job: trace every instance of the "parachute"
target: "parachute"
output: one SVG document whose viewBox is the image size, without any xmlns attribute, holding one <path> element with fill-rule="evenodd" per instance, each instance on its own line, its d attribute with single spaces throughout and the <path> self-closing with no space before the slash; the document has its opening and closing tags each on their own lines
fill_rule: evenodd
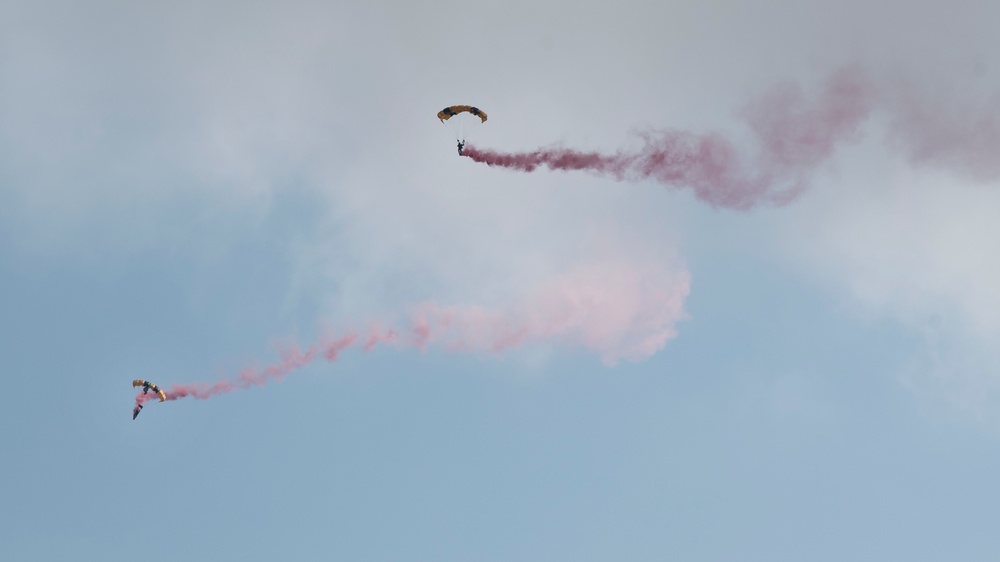
<svg viewBox="0 0 1000 562">
<path fill-rule="evenodd" d="M 155 384 L 148 381 L 143 380 L 139 379 L 134 379 L 132 385 L 134 387 L 143 387 L 143 394 L 145 394 L 150 390 L 154 391 L 158 396 L 161 402 L 166 401 L 166 393 Z"/>
<path fill-rule="evenodd" d="M 443 122 L 448 120 L 452 117 L 465 112 L 471 113 L 471 114 L 480 118 L 483 124 L 487 119 L 487 114 L 474 106 L 464 105 L 454 105 L 445 108 L 436 115 Z"/>
<path fill-rule="evenodd" d="M 488 114 L 476 107 L 468 105 L 454 105 L 445 108 L 437 113 L 439 120 L 453 132 L 456 141 L 463 145 L 467 135 L 477 127 L 486 122 Z"/>
</svg>

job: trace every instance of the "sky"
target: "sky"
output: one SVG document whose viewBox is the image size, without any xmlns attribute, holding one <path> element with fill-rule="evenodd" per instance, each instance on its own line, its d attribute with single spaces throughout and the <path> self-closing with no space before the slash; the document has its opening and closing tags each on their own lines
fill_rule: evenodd
<svg viewBox="0 0 1000 562">
<path fill-rule="evenodd" d="M 995 38 L 1000 6 L 996 2 L 631 1 L 600 5 L 547 2 L 172 2 L 168 4 L 5 0 L 0 6 L 0 358 L 5 373 L 0 414 L 0 558 L 15 560 L 960 560 L 996 558 L 1000 461 L 1000 225 L 1000 57 Z M 476 104 L 490 115 L 465 138 L 485 158 L 457 156 L 456 138 L 435 116 L 451 104 Z M 567 170 L 549 161 L 526 171 L 496 165 L 500 156 L 543 159 L 551 155 L 590 155 Z M 135 421 L 133 378 L 154 381 L 171 399 L 147 402 Z M 663 163 L 680 168 L 615 171 L 606 166 Z"/>
</svg>

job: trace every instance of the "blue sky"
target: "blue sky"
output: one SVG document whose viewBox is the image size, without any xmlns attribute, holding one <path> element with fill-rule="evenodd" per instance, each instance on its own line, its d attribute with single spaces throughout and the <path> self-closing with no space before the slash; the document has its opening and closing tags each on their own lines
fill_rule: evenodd
<svg viewBox="0 0 1000 562">
<path fill-rule="evenodd" d="M 997 385 L 999 194 L 997 175 L 965 173 L 994 150 L 1000 71 L 993 32 L 1000 13 L 990 2 L 962 2 L 955 8 L 885 2 L 887 17 L 872 15 L 867 4 L 618 3 L 614 9 L 544 3 L 485 6 L 297 2 L 269 5 L 174 3 L 155 10 L 128 3 L 11 2 L 0 9 L 0 360 L 5 367 L 0 494 L 0 558 L 16 560 L 327 560 L 982 560 L 996 556 Z M 795 203 L 745 213 L 707 208 L 682 189 L 547 171 L 521 175 L 456 158 L 453 138 L 433 117 L 444 104 L 475 103 L 491 114 L 471 142 L 502 150 L 528 150 L 551 143 L 609 152 L 635 143 L 630 130 L 661 127 L 726 133 L 754 153 L 738 108 L 779 81 L 795 81 L 808 92 L 844 63 L 859 63 L 956 125 L 874 114 L 857 141 L 838 149 Z M 445 345 L 348 350 L 333 364 L 318 360 L 282 381 L 213 397 L 151 404 L 132 422 L 134 377 L 166 386 L 234 378 L 244 367 L 278 362 L 281 342 L 313 343 L 327 328 L 363 330 L 373 319 L 402 319 L 417 302 L 508 310 L 581 278 L 594 303 L 640 302 L 660 324 L 629 326 L 624 343 L 655 329 L 677 331 L 657 352 L 614 362 L 585 336 L 615 316 L 600 303 L 576 330 L 500 352 L 457 352 Z M 681 318 L 646 293 L 577 271 L 648 273 L 647 282 L 675 295 L 677 279 L 691 279 Z M 978 140 L 916 158 L 902 133 L 959 137 L 981 125 Z"/>
</svg>

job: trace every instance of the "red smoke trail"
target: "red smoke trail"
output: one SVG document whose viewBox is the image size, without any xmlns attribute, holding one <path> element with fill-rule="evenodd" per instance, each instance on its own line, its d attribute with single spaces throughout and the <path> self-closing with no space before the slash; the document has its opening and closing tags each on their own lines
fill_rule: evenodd
<svg viewBox="0 0 1000 562">
<path fill-rule="evenodd" d="M 830 155 L 838 144 L 854 137 L 859 126 L 868 116 L 872 103 L 872 89 L 864 74 L 856 67 L 840 70 L 831 77 L 817 100 L 807 103 L 800 91 L 792 87 L 778 87 L 747 108 L 745 115 L 760 147 L 757 164 L 752 171 L 746 168 L 734 143 L 719 134 L 699 134 L 674 130 L 654 131 L 641 134 L 644 145 L 639 152 L 604 154 L 560 148 L 545 148 L 525 153 L 504 153 L 468 146 L 461 153 L 477 162 L 531 173 L 542 165 L 554 170 L 582 170 L 626 181 L 654 180 L 667 185 L 691 188 L 699 199 L 713 206 L 745 210 L 763 202 L 779 205 L 789 202 L 802 191 L 811 172 Z"/>
<path fill-rule="evenodd" d="M 699 134 L 674 130 L 652 131 L 640 135 L 645 144 L 640 151 L 605 154 L 554 147 L 521 153 L 507 153 L 466 146 L 461 155 L 486 164 L 530 173 L 543 166 L 556 170 L 581 170 L 623 181 L 653 180 L 679 188 L 690 187 L 698 199 L 714 207 L 747 210 L 761 203 L 780 205 L 789 203 L 804 190 L 815 171 L 843 143 L 858 139 L 860 126 L 877 107 L 890 116 L 891 131 L 898 143 L 907 148 L 912 162 L 947 165 L 979 181 L 995 181 L 1000 175 L 1000 111 L 960 112 L 927 102 L 914 88 L 877 87 L 859 67 L 850 66 L 833 73 L 815 99 L 808 101 L 798 88 L 788 85 L 776 87 L 741 112 L 757 142 L 757 153 L 749 166 L 733 142 L 718 134 Z"/>
<path fill-rule="evenodd" d="M 413 307 L 406 322 L 396 328 L 373 325 L 365 331 L 346 331 L 338 335 L 327 335 L 304 349 L 292 342 L 281 350 L 279 360 L 263 367 L 246 367 L 234 378 L 211 383 L 178 384 L 164 390 L 169 401 L 187 397 L 206 399 L 218 395 L 282 380 L 292 372 L 320 360 L 333 362 L 346 350 L 359 347 L 367 351 L 382 345 L 423 350 L 435 344 L 454 352 L 497 353 L 529 343 L 550 341 L 565 345 L 580 346 L 598 353 L 606 363 L 613 364 L 621 359 L 638 360 L 653 354 L 676 335 L 675 323 L 685 318 L 683 302 L 689 291 L 689 274 L 685 271 L 671 272 L 650 266 L 639 269 L 617 264 L 582 268 L 546 286 L 533 297 L 516 306 L 502 309 L 492 309 L 476 306 L 445 306 L 429 302 Z M 155 394 L 136 395 L 136 406 L 155 398 Z"/>
</svg>

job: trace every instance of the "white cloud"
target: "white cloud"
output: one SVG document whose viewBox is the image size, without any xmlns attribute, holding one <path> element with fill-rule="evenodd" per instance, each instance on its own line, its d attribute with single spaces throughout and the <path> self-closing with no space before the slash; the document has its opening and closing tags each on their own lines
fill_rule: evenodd
<svg viewBox="0 0 1000 562">
<path fill-rule="evenodd" d="M 910 365 L 901 366 L 899 374 L 916 393 L 930 400 L 959 407 L 974 417 L 983 417 L 984 404 L 1000 399 L 1000 352 L 996 345 L 1000 332 L 1000 268 L 997 252 L 1000 247 L 1000 185 L 971 184 L 952 173 L 912 167 L 868 143 L 852 155 L 835 180 L 825 182 L 780 220 L 779 243 L 810 279 L 845 298 L 845 303 L 866 321 L 891 320 L 923 342 Z M 879 154 L 882 163 L 873 164 L 872 154 Z"/>
<path fill-rule="evenodd" d="M 301 229 L 288 282 L 308 300 L 330 303 L 321 314 L 379 314 L 390 308 L 433 297 L 443 304 L 491 305 L 508 302 L 589 266 L 613 263 L 645 271 L 648 257 L 663 258 L 666 282 L 687 288 L 667 230 L 657 225 L 635 229 L 659 234 L 646 237 L 617 227 L 622 213 L 639 207 L 626 190 L 609 190 L 588 176 L 501 174 L 456 157 L 453 141 L 433 116 L 444 105 L 475 99 L 493 113 L 491 142 L 549 143 L 552 131 L 580 119 L 605 103 L 597 96 L 570 98 L 569 92 L 605 79 L 582 73 L 554 93 L 544 88 L 559 81 L 543 63 L 528 68 L 505 53 L 513 40 L 505 34 L 482 36 L 476 14 L 421 6 L 412 19 L 384 6 L 301 2 L 279 5 L 181 3 L 149 11 L 111 2 L 89 10 L 67 3 L 59 20 L 27 4 L 12 7 L 0 30 L 0 172 L 5 221 L 23 247 L 65 257 L 97 246 L 112 264 L 132 251 L 158 251 L 167 245 L 200 251 L 203 244 L 253 231 L 272 211 L 276 198 L 288 191 L 304 192 L 320 208 Z M 427 25 L 445 26 L 459 20 L 460 35 L 426 33 Z M 600 48 L 577 36 L 568 42 L 591 50 Z M 605 69 L 625 72 L 608 52 Z M 554 30 L 563 34 L 574 26 L 566 21 Z M 529 24 L 542 36 L 546 25 Z M 521 27 L 520 17 L 505 24 Z"/>
<path fill-rule="evenodd" d="M 452 141 L 432 117 L 442 105 L 474 100 L 490 113 L 489 131 L 474 140 L 515 150 L 560 141 L 585 149 L 615 149 L 636 125 L 731 131 L 737 106 L 780 79 L 812 82 L 842 63 L 857 60 L 920 76 L 920 85 L 947 83 L 968 66 L 993 79 L 996 2 L 963 2 L 959 8 L 896 2 L 893 19 L 871 18 L 869 4 L 778 3 L 762 7 L 727 2 L 641 3 L 564 10 L 559 3 L 472 7 L 454 2 L 423 4 L 298 2 L 249 6 L 241 2 L 201 3 L 182 1 L 152 9 L 129 3 L 8 2 L 0 10 L 0 217 L 19 244 L 71 254 L 99 239 L 105 253 L 118 246 L 152 248 L 261 221 L 277 194 L 292 189 L 307 191 L 320 207 L 316 223 L 302 226 L 293 280 L 302 291 L 324 295 L 330 313 L 363 311 L 429 297 L 457 303 L 497 303 L 568 274 L 586 263 L 660 263 L 676 274 L 684 271 L 674 243 L 686 198 L 652 185 L 635 186 L 558 173 L 523 175 L 492 170 L 456 158 Z M 996 216 L 999 190 L 907 165 L 887 170 L 878 162 L 898 162 L 872 140 L 839 162 L 841 177 L 814 187 L 801 202 L 766 217 L 779 225 L 780 239 L 801 238 L 791 257 L 864 309 L 918 331 L 930 321 L 949 327 L 932 338 L 967 342 L 989 365 L 1000 314 Z M 178 220 L 178 202 L 198 209 Z M 931 155 L 950 163 L 954 154 L 943 149 Z M 213 231 L 190 225 L 224 225 Z"/>
</svg>

